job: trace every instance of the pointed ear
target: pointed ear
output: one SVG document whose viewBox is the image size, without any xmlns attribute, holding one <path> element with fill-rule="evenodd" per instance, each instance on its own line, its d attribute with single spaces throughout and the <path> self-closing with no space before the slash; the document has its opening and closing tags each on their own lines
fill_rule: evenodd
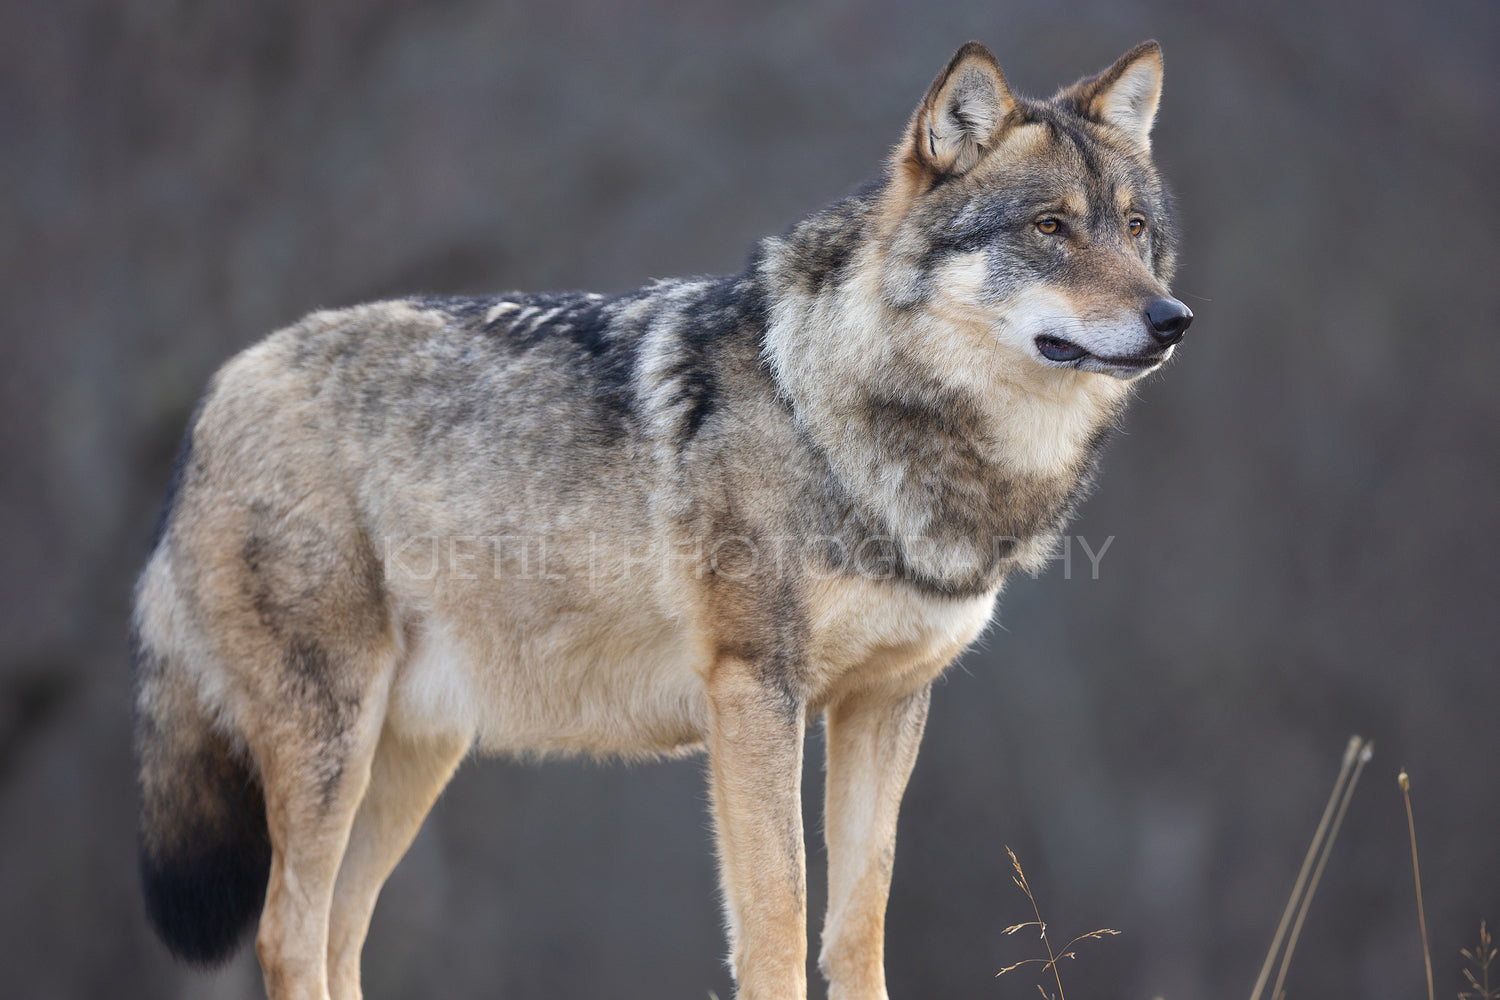
<svg viewBox="0 0 1500 1000">
<path fill-rule="evenodd" d="M 1014 105 L 1014 100 L 994 56 L 987 47 L 977 42 L 970 42 L 961 47 L 930 88 L 913 121 L 907 158 L 910 165 L 938 176 L 962 174 L 973 168 L 995 143 L 1002 121 Z"/>
<path fill-rule="evenodd" d="M 1153 40 L 1141 44 L 1120 58 L 1113 66 L 1096 76 L 1080 81 L 1058 95 L 1074 103 L 1080 114 L 1119 129 L 1127 134 L 1143 149 L 1150 149 L 1150 135 L 1161 93 L 1163 66 L 1160 45 Z"/>
</svg>

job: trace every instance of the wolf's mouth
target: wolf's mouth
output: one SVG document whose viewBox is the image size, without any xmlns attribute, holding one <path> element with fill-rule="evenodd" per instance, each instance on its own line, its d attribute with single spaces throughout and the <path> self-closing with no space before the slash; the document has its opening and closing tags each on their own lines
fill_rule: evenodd
<svg viewBox="0 0 1500 1000">
<path fill-rule="evenodd" d="M 1036 336 L 1035 343 L 1038 350 L 1048 360 L 1062 363 L 1075 361 L 1087 356 L 1089 352 L 1078 345 L 1064 339 L 1048 335 Z"/>
<path fill-rule="evenodd" d="M 1146 368 L 1154 366 L 1162 362 L 1164 354 L 1155 352 L 1143 355 L 1120 357 L 1107 357 L 1093 354 L 1079 345 L 1065 339 L 1049 335 L 1042 335 L 1035 338 L 1035 345 L 1039 353 L 1048 360 L 1060 364 L 1067 364 L 1091 358 L 1111 368 Z"/>
</svg>

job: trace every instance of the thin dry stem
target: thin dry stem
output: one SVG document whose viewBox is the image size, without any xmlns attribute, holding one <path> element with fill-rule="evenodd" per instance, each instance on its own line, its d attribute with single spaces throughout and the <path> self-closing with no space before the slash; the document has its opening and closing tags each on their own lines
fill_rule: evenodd
<svg viewBox="0 0 1500 1000">
<path fill-rule="evenodd" d="M 1036 919 L 1007 927 L 1002 933 L 1012 935 L 1028 927 L 1037 927 L 1048 956 L 1045 960 L 1040 958 L 1026 959 L 1004 968 L 996 974 L 997 978 L 1023 966 L 1031 964 L 1041 964 L 1043 973 L 1051 969 L 1058 991 L 1056 1000 L 1066 1000 L 1057 964 L 1064 958 L 1076 959 L 1076 953 L 1069 949 L 1080 941 L 1118 935 L 1118 930 L 1102 928 L 1079 935 L 1064 945 L 1060 954 L 1054 952 L 1047 934 L 1047 925 L 1041 918 L 1038 905 L 1022 867 L 1013 850 L 1005 846 L 1016 874 L 1012 880 L 1031 902 Z M 1048 998 L 1046 991 L 1037 983 L 1037 988 L 1044 998 Z"/>
<path fill-rule="evenodd" d="M 1284 996 L 1283 986 L 1296 945 L 1308 911 L 1360 776 L 1365 766 L 1373 756 L 1373 741 L 1365 742 L 1358 755 L 1358 761 L 1342 795 L 1338 809 L 1321 851 L 1306 892 L 1301 902 L 1272 993 L 1275 998 Z"/>
<path fill-rule="evenodd" d="M 1480 972 L 1477 978 L 1473 970 L 1466 968 L 1461 970 L 1471 989 L 1459 993 L 1459 1000 L 1500 1000 L 1500 984 L 1493 988 L 1490 985 L 1489 968 L 1497 954 L 1485 922 L 1481 920 L 1479 945 L 1474 952 L 1462 948 L 1459 953 Z"/>
<path fill-rule="evenodd" d="M 1285 908 L 1249 1000 L 1260 1000 L 1276 958 L 1308 878 L 1319 846 L 1330 823 L 1351 768 L 1355 763 L 1363 742 L 1358 735 L 1350 737 L 1343 759 L 1340 771 Z"/>
<path fill-rule="evenodd" d="M 1432 971 L 1421 884 L 1413 815 L 1409 794 L 1410 780 L 1403 767 L 1398 776 L 1398 784 L 1402 791 L 1407 815 L 1420 927 L 1429 1000 L 1435 1000 Z"/>
</svg>

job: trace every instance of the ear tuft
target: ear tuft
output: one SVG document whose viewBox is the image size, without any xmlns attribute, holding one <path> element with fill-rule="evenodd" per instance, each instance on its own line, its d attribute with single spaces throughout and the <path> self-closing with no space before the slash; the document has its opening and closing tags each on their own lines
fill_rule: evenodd
<svg viewBox="0 0 1500 1000">
<path fill-rule="evenodd" d="M 950 176 L 964 173 L 973 168 L 994 144 L 1004 118 L 1015 103 L 995 58 L 988 48 L 977 42 L 969 42 L 960 48 L 931 86 L 913 121 L 909 156 L 919 167 L 935 175 Z"/>
<path fill-rule="evenodd" d="M 1161 95 L 1163 64 L 1160 45 L 1154 40 L 1143 43 L 1124 55 L 1111 67 L 1098 75 L 1081 81 L 1062 92 L 1059 97 L 1072 102 L 1083 115 L 1121 130 L 1143 149 L 1150 148 L 1150 134 Z"/>
</svg>

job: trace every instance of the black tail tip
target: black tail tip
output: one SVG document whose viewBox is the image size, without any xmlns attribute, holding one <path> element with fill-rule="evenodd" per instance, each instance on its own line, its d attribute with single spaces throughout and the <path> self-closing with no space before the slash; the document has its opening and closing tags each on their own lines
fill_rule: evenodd
<svg viewBox="0 0 1500 1000">
<path fill-rule="evenodd" d="M 239 950 L 255 926 L 263 906 L 271 860 L 269 842 L 264 842 L 204 849 L 163 859 L 154 857 L 143 847 L 139 858 L 146 914 L 161 940 L 176 958 L 201 969 L 221 966 Z"/>
</svg>

